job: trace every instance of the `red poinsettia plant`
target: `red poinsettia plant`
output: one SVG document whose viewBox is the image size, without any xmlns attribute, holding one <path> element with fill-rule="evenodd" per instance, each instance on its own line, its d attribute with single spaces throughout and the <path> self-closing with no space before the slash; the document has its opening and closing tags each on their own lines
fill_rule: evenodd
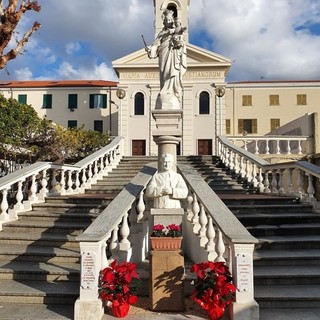
<svg viewBox="0 0 320 320">
<path fill-rule="evenodd" d="M 227 265 L 223 262 L 216 262 L 209 261 L 196 264 L 193 264 L 190 271 L 193 273 L 195 272 L 197 276 L 196 280 L 194 282 L 195 288 L 191 296 L 191 298 L 203 308 L 207 313 L 210 320 L 218 320 L 223 316 L 226 309 L 235 299 L 236 288 L 233 283 L 233 280 Z"/>
<path fill-rule="evenodd" d="M 112 302 L 112 307 L 116 307 L 125 304 L 135 304 L 138 300 L 137 294 L 137 290 L 141 282 L 138 274 L 136 271 L 137 266 L 135 263 L 127 262 L 122 262 L 118 264 L 116 259 L 110 265 L 110 266 L 100 271 L 99 278 L 98 289 L 99 297 L 103 302 Z"/>
<path fill-rule="evenodd" d="M 182 235 L 180 226 L 176 224 L 171 224 L 167 226 L 165 226 L 161 224 L 157 224 L 153 226 L 152 230 L 151 237 L 181 237 Z"/>
</svg>

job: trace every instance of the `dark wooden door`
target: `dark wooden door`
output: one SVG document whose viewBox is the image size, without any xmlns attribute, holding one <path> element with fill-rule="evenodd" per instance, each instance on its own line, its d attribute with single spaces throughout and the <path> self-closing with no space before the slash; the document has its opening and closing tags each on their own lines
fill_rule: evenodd
<svg viewBox="0 0 320 320">
<path fill-rule="evenodd" d="M 132 140 L 132 154 L 133 156 L 146 155 L 146 141 L 144 140 Z"/>
<path fill-rule="evenodd" d="M 212 155 L 212 140 L 210 139 L 199 139 L 198 142 L 198 155 Z"/>
</svg>

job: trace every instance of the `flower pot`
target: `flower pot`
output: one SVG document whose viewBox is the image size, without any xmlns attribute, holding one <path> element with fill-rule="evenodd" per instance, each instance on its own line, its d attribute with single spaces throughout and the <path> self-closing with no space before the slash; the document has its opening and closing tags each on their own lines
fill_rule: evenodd
<svg viewBox="0 0 320 320">
<path fill-rule="evenodd" d="M 126 303 L 122 303 L 124 304 L 112 304 L 112 312 L 115 317 L 122 318 L 127 316 L 129 312 L 130 306 L 130 304 Z"/>
<path fill-rule="evenodd" d="M 180 250 L 181 247 L 182 237 L 150 237 L 151 241 L 151 246 L 153 250 Z"/>
</svg>

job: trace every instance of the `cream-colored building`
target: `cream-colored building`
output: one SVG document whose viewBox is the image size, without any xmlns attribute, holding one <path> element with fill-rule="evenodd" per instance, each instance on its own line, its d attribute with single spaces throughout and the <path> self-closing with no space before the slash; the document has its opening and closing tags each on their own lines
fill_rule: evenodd
<svg viewBox="0 0 320 320">
<path fill-rule="evenodd" d="M 314 128 L 310 129 L 314 124 L 306 114 L 318 112 L 320 105 L 320 81 L 270 81 L 226 83 L 226 77 L 231 65 L 231 59 L 188 43 L 188 28 L 186 33 L 187 47 L 187 71 L 183 79 L 183 97 L 181 105 L 183 110 L 181 121 L 182 139 L 177 152 L 183 155 L 206 154 L 216 154 L 216 137 L 224 133 L 232 136 L 276 134 L 312 135 Z M 0 89 L 5 97 L 12 97 L 33 106 L 40 116 L 44 116 L 53 121 L 67 127 L 84 125 L 85 129 L 98 130 L 104 132 L 110 132 L 112 136 L 120 135 L 125 138 L 124 155 L 156 155 L 157 147 L 153 140 L 152 133 L 156 126 L 151 112 L 155 107 L 156 99 L 160 89 L 158 63 L 157 59 L 149 59 L 144 48 L 142 49 L 114 61 L 113 65 L 120 82 L 101 81 L 16 81 L 0 83 Z M 190 0 L 154 0 L 155 20 L 155 35 L 163 28 L 162 11 L 167 8 L 173 10 L 184 26 L 188 26 L 188 16 Z"/>
</svg>

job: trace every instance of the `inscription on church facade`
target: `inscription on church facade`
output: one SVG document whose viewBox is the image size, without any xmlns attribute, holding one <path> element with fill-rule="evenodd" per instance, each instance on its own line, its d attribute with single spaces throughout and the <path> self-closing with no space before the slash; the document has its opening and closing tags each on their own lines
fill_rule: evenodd
<svg viewBox="0 0 320 320">
<path fill-rule="evenodd" d="M 120 74 L 120 79 L 123 80 L 131 80 L 129 79 L 135 80 L 139 79 L 141 80 L 154 79 L 158 79 L 159 77 L 159 73 L 157 72 L 125 72 Z M 221 78 L 222 76 L 222 72 L 218 71 L 187 71 L 185 75 L 184 76 L 185 79 L 206 79 Z"/>
</svg>

